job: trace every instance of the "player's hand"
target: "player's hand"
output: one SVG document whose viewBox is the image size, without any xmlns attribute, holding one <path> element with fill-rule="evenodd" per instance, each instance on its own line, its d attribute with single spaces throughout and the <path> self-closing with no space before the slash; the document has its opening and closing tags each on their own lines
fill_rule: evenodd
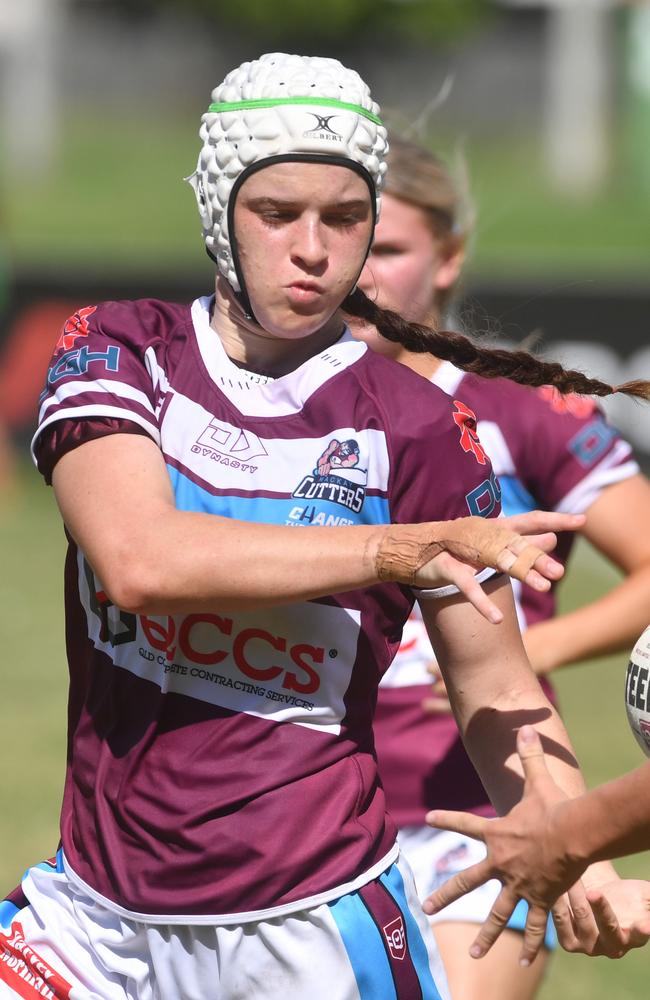
<svg viewBox="0 0 650 1000">
<path fill-rule="evenodd" d="M 577 530 L 584 525 L 584 516 L 540 511 L 534 511 L 513 517 L 491 520 L 475 517 L 462 518 L 442 523 L 442 528 L 435 538 L 442 550 L 416 571 L 414 581 L 416 587 L 427 589 L 453 584 L 486 619 L 494 623 L 502 622 L 502 613 L 491 600 L 475 577 L 475 571 L 483 567 L 491 567 L 522 581 L 537 591 L 544 592 L 564 574 L 564 566 L 547 554 L 554 548 L 557 540 L 555 530 Z"/>
<path fill-rule="evenodd" d="M 423 905 L 425 912 L 432 914 L 492 878 L 498 878 L 504 886 L 470 950 L 472 957 L 480 957 L 486 953 L 501 934 L 520 899 L 526 899 L 529 907 L 521 955 L 522 964 L 530 964 L 543 945 L 548 913 L 558 897 L 577 881 L 586 866 L 567 858 L 564 847 L 555 832 L 555 816 L 567 799 L 547 770 L 540 738 L 532 727 L 524 725 L 517 735 L 517 748 L 524 770 L 525 780 L 523 797 L 506 817 L 494 820 L 468 814 L 436 810 L 427 815 L 426 822 L 435 827 L 452 830 L 483 841 L 488 852 L 485 860 L 455 875 L 428 898 Z"/>
<path fill-rule="evenodd" d="M 650 937 L 650 883 L 643 880 L 621 879 L 617 877 L 599 886 L 593 886 L 586 890 L 579 883 L 552 909 L 560 945 L 567 951 L 619 959 L 630 950 L 644 945 Z"/>
</svg>

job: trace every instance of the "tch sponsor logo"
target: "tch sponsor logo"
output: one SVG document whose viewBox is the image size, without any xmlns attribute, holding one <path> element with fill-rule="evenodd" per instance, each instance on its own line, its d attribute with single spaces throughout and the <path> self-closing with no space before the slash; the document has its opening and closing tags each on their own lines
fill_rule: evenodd
<svg viewBox="0 0 650 1000">
<path fill-rule="evenodd" d="M 14 922 L 8 935 L 0 932 L 0 983 L 4 983 L 11 989 L 12 993 L 27 1000 L 35 1000 L 40 997 L 49 1000 L 70 1000 L 71 985 L 44 960 L 25 940 L 23 928 L 19 922 Z"/>
<path fill-rule="evenodd" d="M 401 961 L 405 958 L 406 952 L 406 938 L 403 918 L 399 916 L 385 925 L 382 928 L 390 953 L 393 959 Z"/>
<path fill-rule="evenodd" d="M 258 459 L 269 455 L 265 447 L 259 438 L 253 432 L 244 430 L 220 421 L 213 419 L 201 434 L 191 449 L 194 454 L 202 455 L 229 467 L 253 473 L 257 470 L 257 465 L 250 464 L 253 459 Z"/>
</svg>

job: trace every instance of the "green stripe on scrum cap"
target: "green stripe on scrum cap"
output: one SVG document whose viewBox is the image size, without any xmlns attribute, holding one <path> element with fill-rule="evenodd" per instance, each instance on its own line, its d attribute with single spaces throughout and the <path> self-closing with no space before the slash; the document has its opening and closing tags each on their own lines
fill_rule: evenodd
<svg viewBox="0 0 650 1000">
<path fill-rule="evenodd" d="M 207 112 L 216 113 L 269 108 L 285 105 L 306 105 L 337 108 L 354 112 L 381 126 L 384 124 L 378 116 L 358 105 L 327 98 L 295 97 L 247 100 L 237 102 L 215 103 L 210 104 Z"/>
</svg>

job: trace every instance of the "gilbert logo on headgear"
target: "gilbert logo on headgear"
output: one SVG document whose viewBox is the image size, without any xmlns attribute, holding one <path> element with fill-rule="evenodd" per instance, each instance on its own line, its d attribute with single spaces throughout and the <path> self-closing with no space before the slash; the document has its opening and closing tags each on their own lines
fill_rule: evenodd
<svg viewBox="0 0 650 1000">
<path fill-rule="evenodd" d="M 342 141 L 342 136 L 330 126 L 330 122 L 335 118 L 340 117 L 337 115 L 324 116 L 313 112 L 306 112 L 312 117 L 316 119 L 316 124 L 313 128 L 306 130 L 303 134 L 304 137 L 315 136 L 325 139 L 333 138 L 338 141 Z"/>
</svg>

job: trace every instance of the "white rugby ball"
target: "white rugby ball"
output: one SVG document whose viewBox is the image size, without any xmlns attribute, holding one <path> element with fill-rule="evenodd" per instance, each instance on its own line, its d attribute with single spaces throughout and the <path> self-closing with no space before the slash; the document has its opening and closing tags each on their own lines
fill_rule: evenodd
<svg viewBox="0 0 650 1000">
<path fill-rule="evenodd" d="M 646 755 L 650 757 L 650 626 L 648 626 L 637 641 L 632 651 L 626 674 L 625 697 L 628 720 L 633 733 L 637 741 Z"/>
</svg>

